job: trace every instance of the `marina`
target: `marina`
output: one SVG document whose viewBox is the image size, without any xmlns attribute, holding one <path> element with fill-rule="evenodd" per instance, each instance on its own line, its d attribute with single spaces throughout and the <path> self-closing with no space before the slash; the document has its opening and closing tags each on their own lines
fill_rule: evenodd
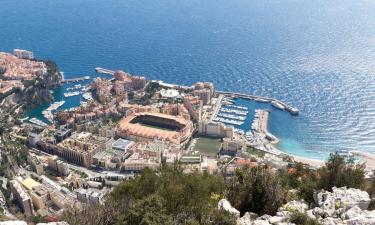
<svg viewBox="0 0 375 225">
<path fill-rule="evenodd" d="M 222 122 L 228 124 L 235 125 L 239 126 L 243 124 L 243 122 L 236 120 L 223 118 L 219 117 L 215 117 L 213 120 L 213 121 L 218 122 Z"/>
<path fill-rule="evenodd" d="M 220 112 L 217 116 L 225 118 L 233 119 L 242 121 L 246 120 L 246 116 L 239 116 L 231 114 L 221 113 Z"/>
<path fill-rule="evenodd" d="M 238 115 L 247 116 L 248 112 L 247 110 L 241 110 L 230 108 L 229 108 L 224 107 L 220 109 L 221 112 L 230 113 L 232 113 Z"/>
<path fill-rule="evenodd" d="M 46 109 L 43 112 L 42 110 L 42 115 L 51 123 L 55 122 L 54 121 L 54 116 L 52 112 L 53 111 L 55 111 L 63 105 L 65 104 L 65 101 L 58 101 L 60 102 L 56 102 L 52 104 Z"/>
<path fill-rule="evenodd" d="M 274 98 L 272 98 L 261 96 L 244 94 L 235 92 L 231 92 L 217 91 L 217 93 L 222 94 L 229 97 L 234 98 L 240 98 L 247 99 L 262 103 L 267 103 L 271 102 L 271 105 L 279 109 L 288 111 L 292 115 L 297 115 L 299 114 L 299 110 L 298 109 L 287 104 L 281 101 Z"/>
</svg>

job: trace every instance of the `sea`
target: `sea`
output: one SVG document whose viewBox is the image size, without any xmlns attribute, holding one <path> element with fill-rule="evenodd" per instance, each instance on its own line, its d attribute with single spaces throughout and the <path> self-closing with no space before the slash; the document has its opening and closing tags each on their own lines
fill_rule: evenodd
<svg viewBox="0 0 375 225">
<path fill-rule="evenodd" d="M 277 98 L 299 109 L 301 114 L 293 116 L 286 112 L 275 109 L 268 104 L 245 101 L 237 104 L 247 105 L 249 109 L 266 108 L 270 110 L 269 131 L 282 140 L 278 148 L 290 154 L 316 159 L 326 159 L 331 152 L 357 150 L 375 153 L 375 0 L 258 0 L 117 0 L 0 0 L 0 51 L 10 52 L 15 48 L 32 50 L 37 58 L 55 60 L 67 78 L 86 76 L 96 77 L 94 67 L 102 67 L 115 70 L 120 69 L 136 75 L 143 75 L 150 79 L 162 80 L 166 82 L 190 85 L 197 81 L 212 81 L 218 90 L 240 92 Z M 77 106 L 82 99 L 78 96 L 64 99 L 63 94 L 67 85 L 54 91 L 55 100 L 66 100 L 64 108 Z M 41 117 L 41 111 L 49 105 L 45 104 L 30 111 L 29 116 Z"/>
</svg>

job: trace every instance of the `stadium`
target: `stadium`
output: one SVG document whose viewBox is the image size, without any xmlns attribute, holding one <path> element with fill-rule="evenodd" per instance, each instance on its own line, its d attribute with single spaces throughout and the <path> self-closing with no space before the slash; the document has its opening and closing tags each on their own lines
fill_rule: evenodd
<svg viewBox="0 0 375 225">
<path fill-rule="evenodd" d="M 135 113 L 128 116 L 124 118 L 118 123 L 116 132 L 119 137 L 127 139 L 134 141 L 141 141 L 160 140 L 176 144 L 184 144 L 191 137 L 193 130 L 193 123 L 189 120 L 183 119 L 185 118 L 159 113 L 144 112 L 140 113 Z"/>
</svg>

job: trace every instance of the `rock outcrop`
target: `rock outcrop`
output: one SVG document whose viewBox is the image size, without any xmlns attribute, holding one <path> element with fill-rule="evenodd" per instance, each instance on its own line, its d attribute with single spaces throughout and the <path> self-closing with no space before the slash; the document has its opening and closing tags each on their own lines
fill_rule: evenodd
<svg viewBox="0 0 375 225">
<path fill-rule="evenodd" d="M 290 221 L 290 216 L 296 212 L 300 212 L 324 225 L 375 225 L 375 211 L 369 211 L 367 210 L 371 200 L 367 192 L 351 188 L 341 187 L 343 188 L 333 188 L 331 192 L 322 190 L 315 193 L 314 194 L 315 207 L 309 208 L 308 204 L 304 201 L 291 201 L 280 207 L 275 216 L 265 215 L 259 216 L 254 213 L 248 212 L 241 217 L 237 216 L 239 212 L 231 206 L 229 202 L 224 199 L 219 202 L 219 208 L 227 211 L 233 214 L 237 217 L 237 225 L 293 225 Z"/>
<path fill-rule="evenodd" d="M 230 202 L 229 201 L 225 199 L 221 199 L 218 203 L 218 208 L 226 211 L 232 214 L 237 217 L 241 216 L 240 215 L 240 212 L 238 210 L 231 206 Z"/>
</svg>

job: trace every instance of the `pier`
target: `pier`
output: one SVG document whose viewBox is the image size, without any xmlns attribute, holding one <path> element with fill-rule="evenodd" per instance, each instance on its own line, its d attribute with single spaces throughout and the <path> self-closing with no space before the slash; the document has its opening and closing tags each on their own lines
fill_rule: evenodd
<svg viewBox="0 0 375 225">
<path fill-rule="evenodd" d="M 271 102 L 275 103 L 272 105 L 280 105 L 280 109 L 284 110 L 284 109 L 293 115 L 297 115 L 299 112 L 299 110 L 277 99 L 268 97 L 253 95 L 239 93 L 233 92 L 216 91 L 217 93 L 225 95 L 229 97 L 236 98 L 240 98 L 252 100 L 259 102 Z"/>
<path fill-rule="evenodd" d="M 86 76 L 82 77 L 72 78 L 67 79 L 63 79 L 62 82 L 65 83 L 75 82 L 79 82 L 87 80 L 91 79 L 90 78 L 90 76 Z"/>
<path fill-rule="evenodd" d="M 99 73 L 111 75 L 113 76 L 115 73 L 115 71 L 99 67 L 96 67 L 95 70 L 98 74 Z"/>
<path fill-rule="evenodd" d="M 260 133 L 260 134 L 265 136 L 266 139 L 270 141 L 270 143 L 275 144 L 279 143 L 279 139 L 273 135 L 268 131 L 268 124 L 269 114 L 270 112 L 265 110 L 261 110 L 257 109 L 259 110 L 255 110 L 255 114 L 254 119 L 252 123 L 251 128 L 256 132 Z"/>
</svg>

